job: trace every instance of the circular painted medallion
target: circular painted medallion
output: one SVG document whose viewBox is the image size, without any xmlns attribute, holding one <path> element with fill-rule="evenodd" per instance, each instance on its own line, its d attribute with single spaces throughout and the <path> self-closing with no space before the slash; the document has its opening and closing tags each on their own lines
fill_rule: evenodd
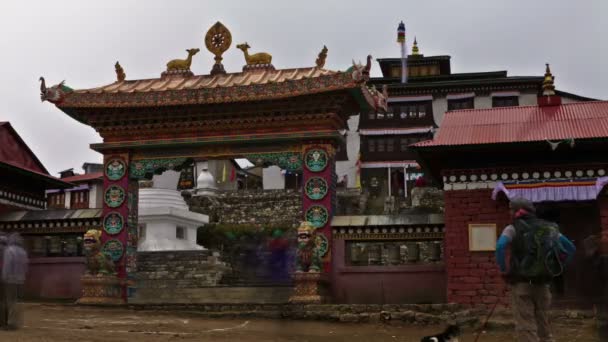
<svg viewBox="0 0 608 342">
<path fill-rule="evenodd" d="M 106 215 L 104 219 L 103 226 L 103 227 L 107 234 L 113 235 L 117 234 L 123 229 L 124 223 L 123 216 L 116 212 L 111 212 Z"/>
<path fill-rule="evenodd" d="M 114 208 L 118 207 L 124 202 L 125 198 L 125 193 L 123 188 L 117 185 L 113 185 L 109 187 L 108 187 L 105 193 L 104 198 L 106 203 L 109 207 Z"/>
<path fill-rule="evenodd" d="M 327 183 L 324 178 L 316 177 L 311 177 L 306 183 L 305 188 L 305 192 L 308 197 L 313 200 L 319 200 L 325 197 L 328 191 Z"/>
<path fill-rule="evenodd" d="M 305 217 L 306 221 L 310 222 L 315 228 L 319 228 L 324 226 L 327 223 L 329 216 L 327 209 L 323 206 L 319 205 L 312 205 L 306 212 Z"/>
<path fill-rule="evenodd" d="M 113 239 L 109 239 L 111 240 L 106 241 L 102 249 L 103 253 L 107 255 L 115 262 L 119 261 L 121 258 L 123 254 L 123 245 L 119 240 Z"/>
<path fill-rule="evenodd" d="M 316 245 L 319 250 L 321 258 L 327 254 L 329 248 L 329 244 L 328 240 L 326 236 L 320 233 L 319 233 L 317 234 L 316 235 Z"/>
<path fill-rule="evenodd" d="M 108 179 L 112 181 L 116 181 L 120 179 L 125 175 L 126 171 L 126 166 L 123 160 L 118 158 L 115 158 L 108 161 L 105 166 L 105 172 Z"/>
<path fill-rule="evenodd" d="M 305 158 L 305 164 L 307 169 L 313 172 L 318 172 L 323 171 L 326 167 L 328 163 L 328 156 L 326 151 L 322 149 L 317 148 L 311 149 L 306 153 Z"/>
</svg>

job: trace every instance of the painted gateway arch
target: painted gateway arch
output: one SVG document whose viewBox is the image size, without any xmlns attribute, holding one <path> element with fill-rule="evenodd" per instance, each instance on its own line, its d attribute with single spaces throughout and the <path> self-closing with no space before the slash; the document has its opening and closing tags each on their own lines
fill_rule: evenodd
<svg viewBox="0 0 608 342">
<path fill-rule="evenodd" d="M 246 158 L 257 163 L 270 163 L 290 170 L 303 169 L 303 184 L 314 183 L 322 194 L 303 191 L 303 219 L 312 223 L 331 246 L 330 224 L 335 200 L 335 154 L 343 138 L 338 131 L 345 129 L 348 116 L 362 111 L 386 109 L 386 95 L 367 85 L 370 65 L 355 64 L 345 72 L 324 69 L 327 48 L 321 51 L 314 66 L 291 69 L 274 69 L 268 54 L 246 54 L 246 64 L 241 72 L 227 73 L 221 63 L 222 55 L 230 46 L 233 35 L 220 23 L 216 23 L 207 33 L 206 46 L 215 56 L 215 64 L 209 74 L 195 75 L 190 69 L 191 60 L 198 49 L 188 49 L 188 58 L 169 62 L 159 78 L 127 81 L 125 72 L 118 62 L 115 66 L 117 79 L 114 83 L 90 89 L 71 89 L 63 83 L 47 88 L 42 78 L 41 97 L 74 119 L 94 128 L 104 141 L 90 147 L 104 155 L 104 217 L 121 224 L 110 229 L 105 223 L 101 238 L 101 249 L 114 260 L 122 288 L 121 295 L 123 301 L 127 298 L 136 268 L 138 181 L 167 170 L 179 170 L 196 160 Z M 331 265 L 331 247 L 323 255 L 323 272 L 329 272 Z M 241 48 L 250 47 L 246 42 Z"/>
</svg>

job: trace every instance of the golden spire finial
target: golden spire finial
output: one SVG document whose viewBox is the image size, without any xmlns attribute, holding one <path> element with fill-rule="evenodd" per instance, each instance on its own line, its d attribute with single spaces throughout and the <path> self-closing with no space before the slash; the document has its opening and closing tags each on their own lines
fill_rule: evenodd
<svg viewBox="0 0 608 342">
<path fill-rule="evenodd" d="M 414 56 L 418 56 L 419 54 L 419 49 L 417 44 L 417 40 L 416 37 L 415 37 L 412 49 L 412 55 Z"/>
<path fill-rule="evenodd" d="M 543 93 L 541 94 L 548 96 L 555 95 L 555 90 L 554 81 L 555 77 L 551 74 L 551 71 L 548 63 L 546 63 L 546 71 L 544 76 L 543 85 L 542 83 Z"/>
</svg>

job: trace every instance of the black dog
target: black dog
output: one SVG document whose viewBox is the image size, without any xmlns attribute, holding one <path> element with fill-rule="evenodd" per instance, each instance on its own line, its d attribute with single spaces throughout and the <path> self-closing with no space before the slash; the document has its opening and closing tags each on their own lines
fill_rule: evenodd
<svg viewBox="0 0 608 342">
<path fill-rule="evenodd" d="M 424 337 L 421 340 L 421 342 L 458 342 L 458 337 L 461 333 L 459 327 L 455 325 L 449 325 L 444 332 L 440 333 L 440 334 Z"/>
</svg>

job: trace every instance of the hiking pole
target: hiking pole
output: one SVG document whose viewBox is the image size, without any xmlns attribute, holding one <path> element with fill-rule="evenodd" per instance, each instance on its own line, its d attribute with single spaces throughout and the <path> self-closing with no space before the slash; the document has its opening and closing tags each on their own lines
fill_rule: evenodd
<svg viewBox="0 0 608 342">
<path fill-rule="evenodd" d="M 493 307 L 490 312 L 487 316 L 483 324 L 478 332 L 474 341 L 475 342 L 477 342 L 480 336 L 487 324 L 490 318 L 494 312 L 500 300 L 500 299 L 498 296 L 497 299 Z"/>
</svg>

